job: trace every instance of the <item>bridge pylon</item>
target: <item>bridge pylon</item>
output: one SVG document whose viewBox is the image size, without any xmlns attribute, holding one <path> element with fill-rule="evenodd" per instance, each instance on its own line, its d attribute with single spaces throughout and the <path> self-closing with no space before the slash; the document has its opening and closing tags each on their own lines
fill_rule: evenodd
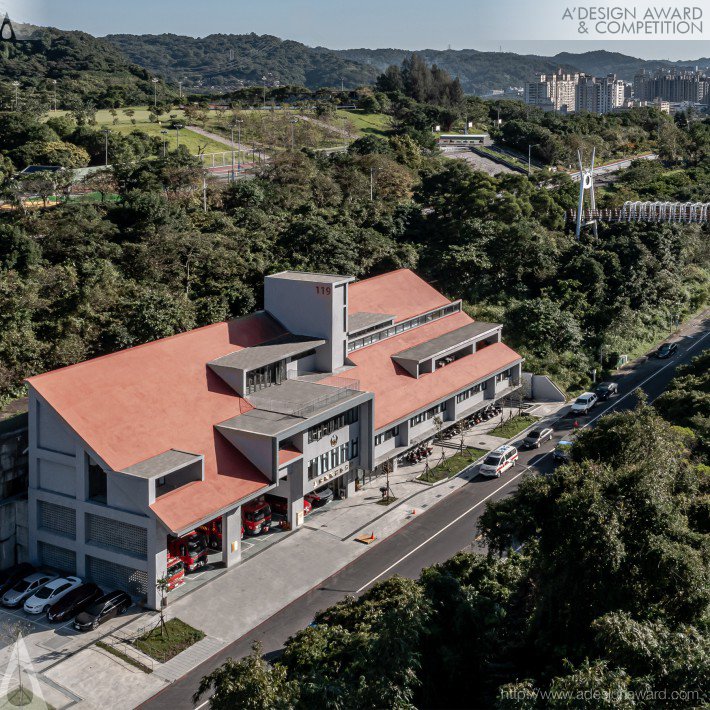
<svg viewBox="0 0 710 710">
<path fill-rule="evenodd" d="M 594 183 L 595 149 L 593 147 L 590 167 L 584 168 L 581 149 L 578 152 L 578 159 L 580 170 L 580 186 L 578 204 L 576 219 L 576 225 L 575 236 L 578 241 L 580 238 L 582 227 L 588 226 L 592 225 L 595 238 L 598 234 L 597 222 L 596 218 L 586 219 L 584 207 L 585 201 L 585 193 L 589 193 L 589 214 L 594 215 L 596 212 L 596 207 Z"/>
</svg>

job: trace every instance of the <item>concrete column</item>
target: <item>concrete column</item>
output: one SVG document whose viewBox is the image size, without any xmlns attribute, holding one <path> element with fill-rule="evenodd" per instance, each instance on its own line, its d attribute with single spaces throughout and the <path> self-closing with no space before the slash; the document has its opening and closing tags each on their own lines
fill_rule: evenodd
<svg viewBox="0 0 710 710">
<path fill-rule="evenodd" d="M 236 508 L 222 515 L 222 561 L 225 566 L 229 567 L 241 561 L 241 554 L 242 550 L 241 539 L 241 506 L 237 506 Z"/>
<path fill-rule="evenodd" d="M 75 509 L 76 521 L 76 575 L 82 578 L 86 576 L 85 560 L 86 556 L 84 552 L 86 540 L 85 524 L 86 520 L 86 512 L 83 504 L 78 504 Z"/>
<path fill-rule="evenodd" d="M 292 530 L 302 526 L 304 520 L 303 509 L 303 499 L 305 487 L 305 479 L 307 472 L 305 457 L 302 457 L 289 471 L 288 479 L 289 489 L 287 512 L 287 518 Z"/>
<path fill-rule="evenodd" d="M 158 520 L 155 520 L 155 524 L 148 527 L 147 532 L 148 537 L 147 574 L 148 579 L 147 584 L 147 607 L 151 609 L 159 609 L 161 596 L 156 587 L 157 581 L 165 576 L 167 571 L 167 531 Z"/>
</svg>

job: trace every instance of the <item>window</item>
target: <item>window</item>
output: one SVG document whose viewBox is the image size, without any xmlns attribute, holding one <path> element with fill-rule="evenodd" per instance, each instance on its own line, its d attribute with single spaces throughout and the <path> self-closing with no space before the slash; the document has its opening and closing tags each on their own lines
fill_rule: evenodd
<svg viewBox="0 0 710 710">
<path fill-rule="evenodd" d="M 38 501 L 37 506 L 37 519 L 38 527 L 72 539 L 76 538 L 76 517 L 74 509 L 67 507 L 44 501 Z"/>
<path fill-rule="evenodd" d="M 273 385 L 277 385 L 286 379 L 286 362 L 283 360 L 251 371 L 247 373 L 247 395 Z"/>
<path fill-rule="evenodd" d="M 429 409 L 422 413 L 416 415 L 410 419 L 410 425 L 415 426 L 446 411 L 446 403 L 443 402 Z"/>
<path fill-rule="evenodd" d="M 99 466 L 89 460 L 88 475 L 88 482 L 89 486 L 88 496 L 90 500 L 103 503 L 107 503 L 107 473 Z"/>
<path fill-rule="evenodd" d="M 410 329 L 433 321 L 461 310 L 461 302 L 458 301 L 454 303 L 444 307 L 399 323 L 394 326 L 383 327 L 378 325 L 362 331 L 357 331 L 357 340 L 350 340 L 348 344 L 348 351 L 353 351 Z M 361 337 L 366 333 L 368 337 Z"/>
<path fill-rule="evenodd" d="M 358 437 L 352 440 L 332 449 L 318 457 L 311 460 L 308 467 L 308 479 L 312 480 L 345 463 L 357 457 L 358 451 Z"/>
<path fill-rule="evenodd" d="M 346 426 L 357 422 L 359 417 L 358 408 L 356 407 L 321 423 L 313 427 L 308 430 L 308 439 L 309 443 L 319 440 Z"/>
<path fill-rule="evenodd" d="M 399 434 L 399 425 L 398 425 L 380 434 L 375 437 L 375 447 L 391 439 Z"/>
<path fill-rule="evenodd" d="M 415 426 L 416 426 L 424 421 L 426 417 L 425 413 L 420 413 L 422 414 L 419 414 L 414 417 L 410 418 L 410 426 L 414 427 Z"/>
<path fill-rule="evenodd" d="M 488 383 L 484 382 L 476 385 L 457 395 L 457 403 L 460 403 L 471 397 L 476 394 L 486 389 Z"/>
</svg>

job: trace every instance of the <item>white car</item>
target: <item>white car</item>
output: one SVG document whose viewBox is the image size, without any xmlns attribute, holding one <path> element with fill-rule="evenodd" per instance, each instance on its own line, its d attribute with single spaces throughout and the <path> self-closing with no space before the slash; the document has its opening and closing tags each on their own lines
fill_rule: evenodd
<svg viewBox="0 0 710 710">
<path fill-rule="evenodd" d="M 591 409 L 595 406 L 598 401 L 598 398 L 596 394 L 589 392 L 585 392 L 578 397 L 572 405 L 571 408 L 570 413 L 575 414 L 588 414 Z"/>
<path fill-rule="evenodd" d="M 69 576 L 65 578 L 58 578 L 49 582 L 26 600 L 24 606 L 25 613 L 34 614 L 39 614 L 47 611 L 50 606 L 74 589 L 78 587 L 82 584 L 82 580 L 75 576 Z"/>
<path fill-rule="evenodd" d="M 481 465 L 479 471 L 483 475 L 489 477 L 500 477 L 500 475 L 511 467 L 517 464 L 518 456 L 518 451 L 515 447 L 508 445 L 504 445 L 490 452 Z"/>
</svg>

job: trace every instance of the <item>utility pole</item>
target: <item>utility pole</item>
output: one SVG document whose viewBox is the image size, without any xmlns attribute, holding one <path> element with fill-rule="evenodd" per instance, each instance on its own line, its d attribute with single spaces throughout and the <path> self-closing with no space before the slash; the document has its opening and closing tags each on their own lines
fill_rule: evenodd
<svg viewBox="0 0 710 710">
<path fill-rule="evenodd" d="M 234 135 L 234 131 L 235 123 L 230 124 L 231 146 L 231 181 L 234 181 L 235 177 L 234 173 L 235 167 L 235 156 Z"/>
<path fill-rule="evenodd" d="M 157 108 L 157 86 L 159 82 L 159 78 L 154 78 L 153 77 L 152 82 L 154 86 L 154 108 Z"/>
<path fill-rule="evenodd" d="M 263 86 L 263 108 L 265 111 L 266 105 L 266 86 L 267 78 L 266 76 L 262 76 Z"/>
<path fill-rule="evenodd" d="M 166 135 L 167 137 L 168 131 L 164 129 L 161 132 L 161 133 L 163 137 L 163 143 L 162 141 L 163 147 L 163 158 L 166 158 L 166 152 L 167 140 Z"/>
<path fill-rule="evenodd" d="M 374 174 L 376 169 L 374 168 L 370 168 L 370 201 L 373 202 L 374 200 Z"/>
<path fill-rule="evenodd" d="M 19 110 L 19 92 L 20 82 L 18 81 L 13 81 L 12 84 L 15 88 L 15 111 L 18 112 Z"/>
<path fill-rule="evenodd" d="M 297 119 L 293 119 L 290 121 L 291 125 L 291 146 L 292 152 L 295 148 L 295 124 L 298 122 Z"/>
<path fill-rule="evenodd" d="M 206 171 L 203 171 L 203 210 L 206 214 L 207 210 L 207 190 L 206 175 Z"/>
<path fill-rule="evenodd" d="M 179 148 L 179 130 L 184 127 L 182 124 L 176 123 L 174 125 L 176 132 L 176 149 Z"/>
<path fill-rule="evenodd" d="M 241 168 L 241 126 L 244 120 L 237 120 L 238 139 L 237 146 L 237 175 L 239 175 Z"/>
<path fill-rule="evenodd" d="M 57 80 L 55 79 L 51 81 L 53 81 L 53 98 L 54 110 L 56 113 L 57 109 Z"/>
<path fill-rule="evenodd" d="M 109 134 L 110 132 L 108 128 L 104 128 L 103 131 L 105 138 L 105 166 L 108 166 L 108 140 Z"/>
<path fill-rule="evenodd" d="M 183 82 L 181 81 L 178 82 L 179 86 L 179 97 L 181 100 L 182 96 L 182 88 Z"/>
</svg>

